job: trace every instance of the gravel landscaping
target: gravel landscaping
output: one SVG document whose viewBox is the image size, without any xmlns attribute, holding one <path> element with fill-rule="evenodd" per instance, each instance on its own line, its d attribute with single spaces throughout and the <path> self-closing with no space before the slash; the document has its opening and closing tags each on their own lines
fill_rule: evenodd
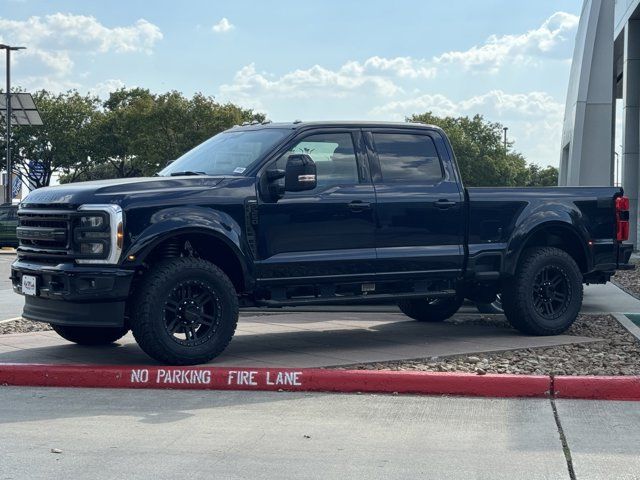
<svg viewBox="0 0 640 480">
<path fill-rule="evenodd" d="M 480 375 L 491 373 L 558 375 L 640 375 L 640 342 L 612 317 L 608 315 L 581 315 L 576 322 L 567 333 L 568 335 L 585 336 L 605 339 L 601 341 L 591 343 L 515 350 L 497 353 L 477 354 L 448 357 L 435 357 L 424 359 L 355 365 L 348 368 L 381 370 L 385 369 L 394 370 L 476 373 Z M 481 318 L 467 319 L 459 317 L 451 320 L 455 323 L 467 322 L 501 328 L 511 328 L 503 317 Z"/>
<path fill-rule="evenodd" d="M 636 270 L 621 271 L 617 271 L 611 280 L 612 282 L 624 290 L 637 298 L 640 298 L 640 268 L 639 261 L 632 259 L 632 261 L 636 266 Z"/>
<path fill-rule="evenodd" d="M 25 333 L 43 331 L 51 330 L 50 325 L 45 323 L 39 322 L 34 322 L 27 320 L 21 319 L 13 320 L 8 322 L 0 323 L 0 335 L 7 334 L 21 333 Z"/>
</svg>

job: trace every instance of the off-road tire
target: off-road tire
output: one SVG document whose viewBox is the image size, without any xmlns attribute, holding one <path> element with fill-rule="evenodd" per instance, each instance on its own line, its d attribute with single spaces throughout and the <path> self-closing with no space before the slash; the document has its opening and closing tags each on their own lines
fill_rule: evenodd
<svg viewBox="0 0 640 480">
<path fill-rule="evenodd" d="M 176 365 L 194 365 L 208 362 L 220 354 L 228 345 L 234 335 L 238 319 L 238 300 L 236 290 L 226 274 L 215 265 L 202 259 L 191 257 L 180 257 L 162 260 L 145 273 L 132 298 L 130 305 L 131 316 L 130 320 L 132 332 L 139 346 L 151 357 L 165 364 Z M 179 344 L 168 330 L 165 317 L 167 303 L 178 286 L 190 282 L 195 282 L 215 295 L 216 314 L 219 318 L 212 333 L 199 344 L 195 345 Z"/>
<path fill-rule="evenodd" d="M 84 327 L 56 325 L 50 325 L 54 331 L 63 338 L 71 342 L 81 345 L 93 346 L 110 344 L 115 342 L 121 338 L 128 332 L 128 328 L 124 327 L 117 327 L 113 328 L 109 327 Z"/>
<path fill-rule="evenodd" d="M 552 247 L 535 247 L 523 252 L 521 260 L 516 270 L 515 276 L 505 283 L 502 294 L 504 313 L 513 327 L 526 334 L 542 336 L 555 335 L 565 332 L 575 321 L 582 305 L 583 294 L 582 275 L 580 269 L 573 258 L 563 250 Z M 553 271 L 562 278 L 561 282 L 564 286 L 565 297 L 564 301 L 558 301 L 557 311 L 552 314 L 540 312 L 546 307 L 539 307 L 546 302 L 540 300 L 542 294 L 536 286 L 540 284 L 539 279 L 545 269 Z"/>
<path fill-rule="evenodd" d="M 398 301 L 398 306 L 403 313 L 413 319 L 422 322 L 441 322 L 451 317 L 458 311 L 462 304 L 464 299 L 461 297 L 434 298 L 406 299 Z"/>
</svg>

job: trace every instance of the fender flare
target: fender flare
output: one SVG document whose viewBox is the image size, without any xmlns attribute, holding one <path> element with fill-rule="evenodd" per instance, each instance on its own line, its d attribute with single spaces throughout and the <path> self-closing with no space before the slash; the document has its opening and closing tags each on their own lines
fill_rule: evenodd
<svg viewBox="0 0 640 480">
<path fill-rule="evenodd" d="M 586 231 L 582 231 L 577 225 L 568 218 L 537 222 L 531 225 L 525 223 L 521 224 L 515 229 L 511 239 L 507 245 L 504 261 L 503 270 L 506 274 L 510 275 L 514 274 L 523 252 L 530 240 L 541 231 L 552 228 L 563 230 L 575 240 L 577 240 L 586 261 L 586 272 L 590 271 L 592 267 L 592 259 L 588 249 L 588 235 Z"/>
<path fill-rule="evenodd" d="M 230 215 L 220 211 L 198 206 L 185 206 L 168 208 L 156 212 L 151 216 L 148 227 L 133 238 L 131 244 L 124 253 L 122 261 L 131 267 L 140 266 L 148 255 L 161 243 L 173 237 L 182 235 L 197 234 L 209 236 L 225 244 L 233 253 L 241 265 L 243 278 L 246 284 L 252 276 L 249 259 L 247 253 L 249 249 L 244 243 L 242 228 Z M 131 261 L 126 260 L 129 255 L 135 256 L 135 260 Z"/>
</svg>

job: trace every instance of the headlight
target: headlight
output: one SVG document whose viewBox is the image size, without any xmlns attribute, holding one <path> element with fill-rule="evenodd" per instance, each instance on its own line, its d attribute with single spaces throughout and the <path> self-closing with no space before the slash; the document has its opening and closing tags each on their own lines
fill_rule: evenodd
<svg viewBox="0 0 640 480">
<path fill-rule="evenodd" d="M 81 216 L 80 219 L 80 228 L 91 228 L 93 229 L 98 228 L 102 228 L 104 224 L 104 218 L 101 216 Z"/>
<path fill-rule="evenodd" d="M 75 259 L 77 263 L 92 264 L 117 264 L 122 251 L 124 237 L 123 228 L 123 216 L 121 208 L 116 205 L 82 205 L 78 209 L 81 214 L 74 230 L 74 240 L 78 247 L 79 258 Z"/>
<path fill-rule="evenodd" d="M 80 243 L 80 253 L 83 255 L 96 255 L 103 256 L 105 249 L 103 243 Z"/>
</svg>

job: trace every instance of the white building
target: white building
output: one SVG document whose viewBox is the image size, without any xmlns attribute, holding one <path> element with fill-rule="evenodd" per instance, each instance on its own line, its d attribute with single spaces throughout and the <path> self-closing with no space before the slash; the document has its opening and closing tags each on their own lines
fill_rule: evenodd
<svg viewBox="0 0 640 480">
<path fill-rule="evenodd" d="M 631 241 L 638 246 L 638 186 L 640 182 L 639 160 L 640 146 L 640 0 L 585 0 L 578 29 L 568 91 L 563 132 L 560 165 L 560 185 L 614 185 L 616 177 L 615 166 L 615 151 L 620 150 L 621 162 L 620 176 L 626 195 L 630 198 L 631 210 Z M 622 132 L 616 132 L 616 117 L 622 117 Z M 616 145 L 616 136 L 621 140 L 621 145 Z M 616 104 L 621 109 L 616 116 Z"/>
</svg>

